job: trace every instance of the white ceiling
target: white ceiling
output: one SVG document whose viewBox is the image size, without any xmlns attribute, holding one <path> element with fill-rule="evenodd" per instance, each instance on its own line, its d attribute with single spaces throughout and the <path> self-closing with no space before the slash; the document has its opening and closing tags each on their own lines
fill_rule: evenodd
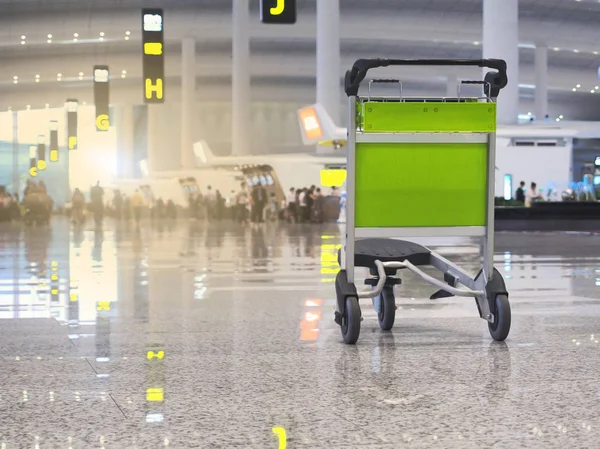
<svg viewBox="0 0 600 449">
<path fill-rule="evenodd" d="M 57 88 L 56 74 L 61 72 L 74 87 L 91 89 L 89 74 L 94 63 L 110 63 L 116 73 L 115 85 L 132 86 L 141 75 L 140 7 L 165 7 L 166 70 L 178 84 L 180 61 L 180 41 L 185 36 L 192 35 L 197 37 L 198 77 L 207 80 L 229 76 L 231 51 L 231 0 L 172 0 L 168 2 L 151 0 L 0 0 L 0 98 L 17 93 L 42 95 Z M 482 17 L 482 0 L 340 0 L 342 14 L 341 47 L 343 64 L 340 74 L 358 57 L 447 57 L 476 58 L 481 56 Z M 597 29 L 600 18 L 600 3 L 596 0 L 520 0 L 521 84 L 533 84 L 533 46 L 540 43 L 549 46 L 549 80 L 552 101 L 564 101 L 565 92 L 575 101 L 597 101 L 590 92 L 599 82 L 597 72 L 600 61 L 600 42 Z M 315 0 L 298 0 L 299 20 L 295 26 L 268 26 L 258 23 L 258 0 L 251 0 L 252 72 L 254 79 L 269 77 L 273 83 L 283 86 L 314 85 L 315 69 Z M 415 71 L 403 78 L 421 82 L 426 73 Z M 427 77 L 426 82 L 445 84 L 443 77 Z M 117 76 L 123 68 L 127 70 L 127 78 L 122 80 Z M 35 74 L 40 74 L 42 81 L 37 85 L 34 81 Z M 582 85 L 578 92 L 570 91 L 577 83 Z M 19 76 L 18 84 L 14 85 L 13 76 Z M 126 40 L 126 30 L 131 32 L 130 40 Z M 100 42 L 100 32 L 104 33 L 104 40 Z M 522 95 L 528 95 L 527 89 L 522 89 Z M 85 74 L 79 81 L 79 71 Z M 53 36 L 48 44 L 48 34 Z M 23 46 L 21 36 L 26 36 Z"/>
</svg>

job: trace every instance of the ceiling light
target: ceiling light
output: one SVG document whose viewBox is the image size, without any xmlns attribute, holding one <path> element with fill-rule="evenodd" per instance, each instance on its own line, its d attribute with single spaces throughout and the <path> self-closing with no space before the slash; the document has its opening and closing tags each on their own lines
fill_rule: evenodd
<svg viewBox="0 0 600 449">
<path fill-rule="evenodd" d="M 52 41 L 51 39 L 48 39 L 47 42 L 48 43 L 50 44 Z"/>
<path fill-rule="evenodd" d="M 78 33 L 74 33 L 73 35 L 75 38 L 79 37 L 79 34 Z"/>
<path fill-rule="evenodd" d="M 58 73 L 57 76 L 58 77 L 62 77 L 62 73 Z"/>
<path fill-rule="evenodd" d="M 26 43 L 25 39 L 24 41 L 23 39 L 21 42 L 21 45 L 25 45 Z"/>
<path fill-rule="evenodd" d="M 600 89 L 600 86 L 595 86 L 596 91 L 597 90 Z"/>
<path fill-rule="evenodd" d="M 100 36 L 99 41 L 104 41 L 104 39 L 105 38 L 101 37 Z"/>
<path fill-rule="evenodd" d="M 53 37 L 52 34 L 48 34 L 47 37 L 49 39 L 51 39 Z"/>
<path fill-rule="evenodd" d="M 595 93 L 595 90 L 593 89 L 589 92 L 594 93 Z"/>
<path fill-rule="evenodd" d="M 558 47 L 554 47 L 553 50 L 556 51 L 560 51 L 560 48 Z"/>
<path fill-rule="evenodd" d="M 480 43 L 479 41 L 475 41 L 474 40 L 473 45 L 477 46 L 481 44 Z"/>
<path fill-rule="evenodd" d="M 88 102 L 84 101 L 83 100 L 82 105 L 86 105 L 87 103 Z"/>
<path fill-rule="evenodd" d="M 31 105 L 26 105 L 26 109 L 29 110 L 31 109 Z"/>
<path fill-rule="evenodd" d="M 21 37 L 22 40 L 25 40 L 26 38 L 25 34 L 24 36 L 23 34 Z"/>
<path fill-rule="evenodd" d="M 99 34 L 101 37 L 105 36 L 105 33 L 104 32 L 100 32 Z"/>
<path fill-rule="evenodd" d="M 529 112 L 528 111 L 527 116 L 532 116 L 532 114 L 533 113 Z"/>
<path fill-rule="evenodd" d="M 554 119 L 557 121 L 555 122 L 560 122 L 561 119 L 559 118 Z"/>
<path fill-rule="evenodd" d="M 37 74 L 36 73 L 35 78 L 39 79 L 41 77 L 39 76 L 41 75 Z"/>
<path fill-rule="evenodd" d="M 77 38 L 73 38 L 73 42 L 78 42 L 78 39 Z"/>
<path fill-rule="evenodd" d="M 46 110 L 47 108 L 48 110 L 50 106 L 47 102 L 45 105 Z"/>
<path fill-rule="evenodd" d="M 125 33 L 128 37 L 131 33 L 130 31 L 126 31 Z"/>
<path fill-rule="evenodd" d="M 122 74 L 121 77 L 121 78 L 125 79 L 123 78 L 126 78 L 126 74 Z"/>
<path fill-rule="evenodd" d="M 18 76 L 13 76 L 13 79 L 16 80 L 18 79 Z"/>
<path fill-rule="evenodd" d="M 562 119 L 563 119 L 563 115 L 559 115 L 559 118 Z"/>
<path fill-rule="evenodd" d="M 578 90 L 576 88 L 572 88 L 572 91 L 575 92 Z"/>
<path fill-rule="evenodd" d="M 577 83 L 576 88 L 580 88 L 581 86 L 582 85 L 578 84 Z"/>
<path fill-rule="evenodd" d="M 13 82 L 14 84 L 18 84 L 18 80 L 16 79 L 14 79 Z"/>
<path fill-rule="evenodd" d="M 573 51 L 574 53 L 578 53 L 581 52 L 577 49 L 574 49 Z"/>
<path fill-rule="evenodd" d="M 127 72 L 124 68 L 122 71 L 122 74 L 127 74 Z"/>
<path fill-rule="evenodd" d="M 125 40 L 129 40 L 131 38 L 129 36 L 125 36 Z"/>
<path fill-rule="evenodd" d="M 40 81 L 39 77 L 38 79 L 35 80 L 36 83 L 39 83 Z"/>
<path fill-rule="evenodd" d="M 77 75 L 82 76 L 84 75 L 84 72 L 78 72 L 80 73 Z"/>
</svg>

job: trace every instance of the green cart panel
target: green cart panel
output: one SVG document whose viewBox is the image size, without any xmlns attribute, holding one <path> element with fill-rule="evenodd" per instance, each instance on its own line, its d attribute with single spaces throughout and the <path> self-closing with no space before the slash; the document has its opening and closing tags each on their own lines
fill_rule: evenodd
<svg viewBox="0 0 600 449">
<path fill-rule="evenodd" d="M 363 116 L 359 123 L 363 124 L 364 133 L 405 132 L 475 132 L 490 133 L 496 131 L 496 103 L 481 103 L 421 102 L 417 103 L 395 102 L 366 102 L 358 105 L 359 111 Z"/>
<path fill-rule="evenodd" d="M 356 143 L 356 169 L 355 224 L 356 228 L 373 227 L 440 227 L 463 226 L 486 226 L 487 213 L 487 144 L 382 143 Z"/>
</svg>

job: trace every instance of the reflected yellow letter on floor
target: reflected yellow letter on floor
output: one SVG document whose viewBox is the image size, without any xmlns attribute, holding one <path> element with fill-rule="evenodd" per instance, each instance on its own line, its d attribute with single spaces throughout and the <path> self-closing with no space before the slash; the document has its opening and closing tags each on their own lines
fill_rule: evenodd
<svg viewBox="0 0 600 449">
<path fill-rule="evenodd" d="M 285 429 L 281 427 L 274 427 L 272 430 L 274 434 L 278 437 L 279 441 L 279 445 L 278 448 L 281 449 L 286 449 L 287 445 L 287 438 Z"/>
</svg>

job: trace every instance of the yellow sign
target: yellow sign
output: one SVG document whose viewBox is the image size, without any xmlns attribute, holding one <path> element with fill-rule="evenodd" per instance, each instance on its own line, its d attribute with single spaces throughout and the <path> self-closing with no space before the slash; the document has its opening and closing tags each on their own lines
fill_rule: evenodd
<svg viewBox="0 0 600 449">
<path fill-rule="evenodd" d="M 152 99 L 155 93 L 157 99 L 163 99 L 163 80 L 159 78 L 157 79 L 155 84 L 153 84 L 152 79 L 148 78 L 145 81 L 145 95 L 147 99 Z"/>
<path fill-rule="evenodd" d="M 38 170 L 42 171 L 46 169 L 47 165 L 47 164 L 45 160 L 38 160 L 37 162 L 37 166 Z"/>
<path fill-rule="evenodd" d="M 101 114 L 96 117 L 96 128 L 99 130 L 104 131 L 108 131 L 110 126 L 109 117 L 107 114 Z"/>
<path fill-rule="evenodd" d="M 69 298 L 70 296 L 70 301 L 73 302 L 77 302 L 78 300 L 78 295 L 75 293 L 70 293 Z"/>
<path fill-rule="evenodd" d="M 345 169 L 324 169 L 320 171 L 321 185 L 328 187 L 342 187 L 347 177 L 347 173 Z"/>
<path fill-rule="evenodd" d="M 77 144 L 77 137 L 75 136 L 69 136 L 68 140 L 68 144 L 69 150 L 72 150 L 76 148 Z"/>
<path fill-rule="evenodd" d="M 147 55 L 162 55 L 163 51 L 163 48 L 162 43 L 154 42 L 144 43 L 144 53 Z"/>
<path fill-rule="evenodd" d="M 147 354 L 147 359 L 150 360 L 154 358 L 159 358 L 157 359 L 161 360 L 163 359 L 165 354 L 164 351 L 161 350 L 156 352 L 152 351 L 148 351 Z"/>
<path fill-rule="evenodd" d="M 162 388 L 148 388 L 147 391 L 147 401 L 150 402 L 162 402 L 164 399 L 164 389 Z"/>
<path fill-rule="evenodd" d="M 278 437 L 279 445 L 279 449 L 286 449 L 287 445 L 287 438 L 286 431 L 284 428 L 280 427 L 274 427 L 272 430 L 274 434 Z"/>
<path fill-rule="evenodd" d="M 59 159 L 59 154 L 58 150 L 54 149 L 52 150 L 50 150 L 50 161 L 53 162 L 57 162 Z"/>
<path fill-rule="evenodd" d="M 107 301 L 103 302 L 98 302 L 97 305 L 97 311 L 110 311 L 111 309 L 111 303 Z"/>
<path fill-rule="evenodd" d="M 271 8 L 270 11 L 271 15 L 275 16 L 280 15 L 285 11 L 285 0 L 277 0 L 276 6 Z"/>
<path fill-rule="evenodd" d="M 35 177 L 37 176 L 38 172 L 38 171 L 37 167 L 31 167 L 29 170 L 29 172 L 30 176 Z"/>
</svg>

